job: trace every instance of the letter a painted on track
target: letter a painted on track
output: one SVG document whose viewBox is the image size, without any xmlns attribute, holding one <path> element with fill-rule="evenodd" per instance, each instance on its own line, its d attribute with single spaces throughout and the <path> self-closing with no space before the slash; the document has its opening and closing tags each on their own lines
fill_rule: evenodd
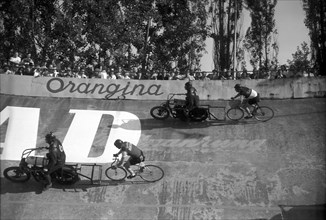
<svg viewBox="0 0 326 220">
<path fill-rule="evenodd" d="M 39 120 L 39 114 L 40 110 L 39 108 L 17 107 L 8 106 L 1 111 L 0 123 L 1 125 L 8 120 L 8 126 L 6 131 L 5 142 L 0 144 L 1 150 L 2 148 L 1 160 L 20 160 L 21 154 L 25 149 L 30 148 L 35 148 L 37 141 L 37 136 Z"/>
<path fill-rule="evenodd" d="M 114 141 L 117 139 L 122 139 L 123 141 L 127 141 L 137 145 L 141 135 L 141 126 L 139 118 L 135 115 L 131 113 L 123 111 L 112 111 L 90 110 L 83 110 L 71 109 L 69 112 L 75 114 L 65 138 L 63 144 L 67 157 L 66 162 L 83 163 L 107 163 L 111 161 L 113 157 L 113 154 L 118 152 L 118 150 L 114 145 Z M 112 124 L 111 129 L 103 154 L 98 157 L 93 158 L 88 156 L 91 147 L 103 114 L 111 115 L 114 119 Z"/>
</svg>

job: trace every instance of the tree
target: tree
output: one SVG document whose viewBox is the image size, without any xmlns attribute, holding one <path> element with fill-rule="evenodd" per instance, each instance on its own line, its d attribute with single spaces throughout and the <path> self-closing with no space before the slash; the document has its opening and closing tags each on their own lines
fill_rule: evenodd
<svg viewBox="0 0 326 220">
<path fill-rule="evenodd" d="M 248 8 L 250 8 L 250 15 L 252 20 L 251 25 L 246 34 L 246 41 L 245 46 L 251 56 L 251 64 L 255 67 L 257 66 L 262 67 L 269 68 L 269 64 L 271 59 L 276 59 L 276 57 L 270 57 L 270 54 L 275 54 L 270 50 L 278 50 L 278 46 L 273 37 L 277 32 L 275 29 L 275 21 L 274 19 L 275 7 L 277 3 L 277 0 L 263 0 L 259 1 L 253 0 L 247 0 Z"/>
<path fill-rule="evenodd" d="M 297 50 L 294 54 L 292 54 L 293 59 L 287 61 L 289 65 L 289 70 L 294 72 L 298 72 L 309 71 L 310 69 L 311 64 L 310 59 L 309 57 L 311 53 L 308 44 L 305 42 L 304 41 L 301 45 L 301 49 L 298 45 Z"/>
<path fill-rule="evenodd" d="M 326 14 L 325 16 L 326 8 L 326 4 L 324 0 L 303 0 L 303 8 L 306 13 L 305 24 L 308 28 L 311 41 L 312 56 L 311 58 L 314 63 L 314 67 L 319 71 L 321 75 L 326 75 Z"/>
<path fill-rule="evenodd" d="M 242 6 L 243 0 L 212 0 L 210 5 L 209 12 L 211 15 L 211 36 L 214 41 L 214 61 L 215 69 L 220 71 L 224 69 L 230 69 L 232 62 L 232 55 L 235 51 L 234 50 L 234 32 L 237 31 L 236 35 L 238 40 L 240 29 L 235 30 L 236 24 L 240 16 L 238 16 L 241 12 L 243 7 Z M 237 20 L 234 19 L 237 18 Z"/>
</svg>

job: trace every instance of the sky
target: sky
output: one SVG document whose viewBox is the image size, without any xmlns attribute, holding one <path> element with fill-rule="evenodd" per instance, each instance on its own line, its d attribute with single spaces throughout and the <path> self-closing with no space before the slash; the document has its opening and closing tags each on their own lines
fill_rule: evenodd
<svg viewBox="0 0 326 220">
<path fill-rule="evenodd" d="M 306 42 L 310 45 L 310 39 L 308 34 L 308 30 L 304 24 L 305 14 L 302 7 L 302 0 L 278 0 L 278 2 L 275 11 L 275 22 L 278 33 L 277 41 L 279 46 L 279 50 L 278 59 L 280 65 L 287 64 L 288 59 L 292 60 L 292 54 L 296 52 L 298 46 L 300 47 L 301 43 Z M 206 49 L 207 53 L 203 57 L 201 61 L 202 68 L 200 69 L 203 71 L 212 71 L 214 67 L 212 56 L 212 49 L 213 43 L 212 39 L 207 39 L 206 44 Z M 245 31 L 250 22 L 249 14 L 244 14 L 244 20 L 242 30 Z M 247 68 L 249 71 L 252 70 L 252 66 L 249 64 L 247 64 Z"/>
</svg>

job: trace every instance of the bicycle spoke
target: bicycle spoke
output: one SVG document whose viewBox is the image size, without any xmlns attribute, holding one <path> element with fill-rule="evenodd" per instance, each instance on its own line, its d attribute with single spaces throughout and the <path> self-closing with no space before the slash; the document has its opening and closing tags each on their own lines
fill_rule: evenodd
<svg viewBox="0 0 326 220">
<path fill-rule="evenodd" d="M 150 182 L 154 182 L 159 180 L 163 178 L 164 174 L 164 172 L 160 167 L 153 165 L 146 165 L 143 171 L 144 172 L 139 173 L 140 177 L 146 181 Z"/>
<path fill-rule="evenodd" d="M 265 121 L 264 122 L 269 120 L 273 118 L 274 117 L 274 113 L 272 109 L 268 107 L 264 106 L 259 107 L 256 111 L 255 110 L 254 116 L 257 120 L 261 121 Z"/>
<path fill-rule="evenodd" d="M 232 108 L 228 110 L 227 113 L 227 117 L 231 120 L 237 121 L 238 120 L 242 119 L 242 118 L 244 115 L 244 111 L 242 109 L 238 108 Z"/>
<path fill-rule="evenodd" d="M 122 168 L 118 167 L 118 168 L 109 167 L 105 172 L 106 176 L 110 179 L 115 181 L 124 180 L 127 175 L 126 171 Z"/>
</svg>

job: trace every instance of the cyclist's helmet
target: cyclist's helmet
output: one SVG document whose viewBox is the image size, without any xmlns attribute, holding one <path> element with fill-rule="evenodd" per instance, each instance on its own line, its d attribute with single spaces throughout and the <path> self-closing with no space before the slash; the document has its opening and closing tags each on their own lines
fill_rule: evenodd
<svg viewBox="0 0 326 220">
<path fill-rule="evenodd" d="M 114 143 L 115 146 L 119 149 L 122 147 L 123 141 L 119 139 L 117 139 Z"/>
<path fill-rule="evenodd" d="M 56 137 L 53 133 L 54 132 L 48 132 L 50 133 L 46 134 L 45 139 L 47 143 L 51 143 Z"/>
<path fill-rule="evenodd" d="M 236 84 L 234 87 L 236 89 L 238 89 L 242 86 L 240 84 Z"/>
</svg>

